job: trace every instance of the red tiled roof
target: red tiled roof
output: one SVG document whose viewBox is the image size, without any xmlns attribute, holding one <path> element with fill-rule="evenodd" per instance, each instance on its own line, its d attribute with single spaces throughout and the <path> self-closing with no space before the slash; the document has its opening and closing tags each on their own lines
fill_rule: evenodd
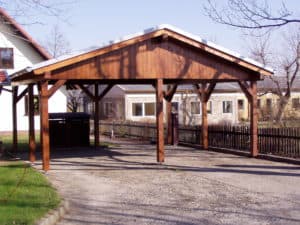
<svg viewBox="0 0 300 225">
<path fill-rule="evenodd" d="M 22 26 L 15 21 L 4 9 L 0 7 L 0 16 L 2 16 L 12 27 L 16 29 L 18 33 L 30 43 L 34 49 L 36 49 L 39 54 L 46 60 L 51 59 L 52 57 L 49 53 L 34 40 L 22 27 Z"/>
</svg>

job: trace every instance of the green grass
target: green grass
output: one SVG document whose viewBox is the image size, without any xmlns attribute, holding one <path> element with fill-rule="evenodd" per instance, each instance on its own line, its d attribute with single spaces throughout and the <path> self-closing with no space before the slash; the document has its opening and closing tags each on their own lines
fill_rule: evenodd
<svg viewBox="0 0 300 225">
<path fill-rule="evenodd" d="M 45 215 L 49 210 L 57 207 L 60 203 L 60 199 L 54 188 L 49 183 L 43 175 L 34 169 L 23 163 L 19 162 L 10 162 L 9 164 L 0 165 L 0 225 L 27 225 L 34 224 L 35 221 Z"/>
<path fill-rule="evenodd" d="M 19 132 L 18 137 L 18 151 L 27 151 L 28 149 L 28 133 L 26 132 Z M 4 142 L 3 143 L 3 146 L 5 149 L 10 151 L 11 150 L 13 145 L 12 142 L 12 134 L 7 132 L 1 132 L 0 135 L 0 141 Z M 35 136 L 36 138 L 36 142 L 38 148 L 39 146 L 39 135 L 37 132 Z"/>
</svg>

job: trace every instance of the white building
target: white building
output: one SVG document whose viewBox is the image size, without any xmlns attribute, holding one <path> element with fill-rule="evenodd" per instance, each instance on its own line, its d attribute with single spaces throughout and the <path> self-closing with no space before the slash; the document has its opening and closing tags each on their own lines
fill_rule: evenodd
<svg viewBox="0 0 300 225">
<path fill-rule="evenodd" d="M 6 73 L 9 75 L 15 72 L 39 62 L 52 58 L 42 47 L 38 45 L 22 27 L 1 8 L 0 9 L 0 70 L 2 74 Z M 0 85 L 0 91 L 0 131 L 12 131 L 12 93 L 6 90 L 11 90 L 9 83 L 9 79 Z M 66 110 L 67 100 L 65 95 L 62 91 L 58 91 L 50 100 L 49 105 L 49 112 L 65 112 Z M 18 126 L 18 130 L 28 130 L 28 118 L 26 110 L 27 100 L 26 96 L 19 101 L 17 110 L 18 116 L 17 120 Z M 40 121 L 38 114 L 35 117 L 35 125 L 36 129 L 39 129 Z M 19 87 L 19 93 L 20 93 L 27 87 Z M 37 90 L 35 90 L 35 94 L 37 94 Z M 37 97 L 35 101 L 39 101 Z"/>
<path fill-rule="evenodd" d="M 155 91 L 153 87 L 149 85 L 116 85 L 105 96 L 100 103 L 100 118 L 104 120 L 125 120 L 147 122 L 155 122 L 155 102 L 156 100 Z M 223 123 L 237 123 L 248 119 L 249 114 L 248 103 L 238 84 L 228 83 L 219 83 L 216 87 L 212 94 L 208 103 L 208 120 L 210 124 Z M 192 85 L 180 85 L 173 97 L 172 102 L 173 109 L 177 111 L 180 124 L 193 125 L 201 123 L 201 105 L 200 100 Z M 93 112 L 92 103 L 89 108 L 88 104 L 85 111 L 91 113 Z M 166 118 L 166 110 L 164 110 L 165 114 L 165 120 Z M 166 105 L 164 105 L 164 109 L 166 109 Z"/>
</svg>

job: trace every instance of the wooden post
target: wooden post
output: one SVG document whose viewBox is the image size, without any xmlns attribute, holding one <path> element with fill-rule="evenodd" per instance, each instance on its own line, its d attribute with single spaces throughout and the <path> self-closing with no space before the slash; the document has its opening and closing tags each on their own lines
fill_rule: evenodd
<svg viewBox="0 0 300 225">
<path fill-rule="evenodd" d="M 18 93 L 18 88 L 17 86 L 12 88 L 13 93 L 12 96 L 12 113 L 13 131 L 13 151 L 16 152 L 18 151 L 18 139 L 17 122 L 17 111 Z"/>
<path fill-rule="evenodd" d="M 95 107 L 94 122 L 94 135 L 95 143 L 94 141 L 95 147 L 98 147 L 99 145 L 99 96 L 99 86 L 97 82 L 94 86 L 94 96 L 95 94 L 94 103 Z"/>
<path fill-rule="evenodd" d="M 49 124 L 48 105 L 48 81 L 41 83 L 40 88 L 41 88 L 40 93 L 40 107 L 41 131 L 41 142 L 42 152 L 43 170 L 47 172 L 50 168 L 50 152 L 49 133 Z"/>
<path fill-rule="evenodd" d="M 156 113 L 157 133 L 157 162 L 164 162 L 164 133 L 163 114 L 163 79 L 159 78 L 156 83 Z"/>
<path fill-rule="evenodd" d="M 35 112 L 34 111 L 34 99 L 33 84 L 29 84 L 28 87 L 28 113 L 29 131 L 29 161 L 33 163 L 36 159 L 35 154 L 36 148 L 35 135 L 34 116 Z"/>
<path fill-rule="evenodd" d="M 166 101 L 167 118 L 167 144 L 171 144 L 172 142 L 172 115 L 171 117 L 172 109 L 172 105 L 171 101 Z"/>
<path fill-rule="evenodd" d="M 207 83 L 203 83 L 201 87 L 202 91 L 201 98 L 202 116 L 202 137 L 203 149 L 206 150 L 208 149 L 208 126 L 207 109 L 207 100 L 208 100 L 205 92 L 206 84 Z"/>
<path fill-rule="evenodd" d="M 252 157 L 256 157 L 257 156 L 259 152 L 258 147 L 258 119 L 257 100 L 257 82 L 255 81 L 251 81 L 251 90 L 252 94 L 250 103 L 251 105 L 250 125 L 250 145 L 251 155 Z"/>
</svg>

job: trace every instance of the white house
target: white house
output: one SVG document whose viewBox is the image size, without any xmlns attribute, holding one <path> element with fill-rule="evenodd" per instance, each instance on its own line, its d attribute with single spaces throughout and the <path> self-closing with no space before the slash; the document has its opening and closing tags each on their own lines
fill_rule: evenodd
<svg viewBox="0 0 300 225">
<path fill-rule="evenodd" d="M 12 17 L 10 17 L 4 9 L 0 8 L 0 73 L 9 75 L 15 72 L 39 62 L 49 59 L 51 56 L 40 46 L 32 38 Z M 12 94 L 8 91 L 12 89 L 9 85 L 9 78 L 1 83 L 1 78 L 0 81 L 0 131 L 8 131 L 12 130 Z M 63 94 L 63 90 L 59 90 L 50 100 L 49 105 L 49 112 L 66 112 L 67 99 L 65 94 Z M 28 118 L 26 109 L 27 101 L 27 97 L 25 96 L 19 101 L 17 110 L 18 116 L 17 120 L 18 126 L 18 130 L 28 130 Z M 38 114 L 35 117 L 35 125 L 36 129 L 39 129 L 40 120 Z M 26 88 L 21 86 L 19 89 L 19 93 Z M 35 94 L 37 94 L 37 90 L 35 90 Z M 38 97 L 34 100 L 38 101 Z"/>
<path fill-rule="evenodd" d="M 147 122 L 155 122 L 155 102 L 156 97 L 154 88 L 150 85 L 116 85 L 105 96 L 100 103 L 100 118 L 104 120 L 125 120 Z M 216 87 L 210 98 L 208 105 L 208 119 L 209 123 L 236 123 L 242 121 L 247 120 L 249 111 L 248 107 L 248 103 L 245 96 L 237 83 L 219 83 Z M 200 100 L 192 85 L 180 85 L 173 97 L 172 102 L 173 110 L 178 111 L 179 124 L 193 125 L 201 123 L 201 105 Z M 92 104 L 86 104 L 84 111 L 86 112 L 93 113 L 93 108 Z"/>
</svg>

